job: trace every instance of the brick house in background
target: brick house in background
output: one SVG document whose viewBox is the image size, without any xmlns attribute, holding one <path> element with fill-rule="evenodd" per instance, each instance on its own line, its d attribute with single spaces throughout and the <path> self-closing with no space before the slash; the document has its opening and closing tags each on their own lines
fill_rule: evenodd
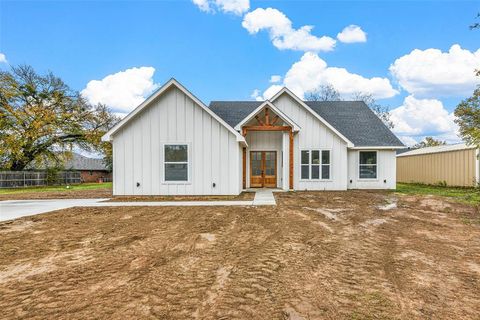
<svg viewBox="0 0 480 320">
<path fill-rule="evenodd" d="M 71 159 L 66 160 L 63 166 L 65 170 L 78 171 L 81 173 L 81 178 L 82 182 L 96 182 L 111 181 L 111 173 L 105 165 L 103 159 L 89 158 L 79 154 L 73 153 Z"/>
<path fill-rule="evenodd" d="M 108 169 L 104 163 L 103 159 L 94 158 L 90 158 L 77 153 L 72 153 L 71 156 L 65 157 L 62 163 L 58 163 L 56 164 L 48 162 L 47 161 L 48 165 L 44 164 L 34 164 L 27 166 L 27 170 L 44 170 L 49 167 L 58 167 L 62 171 L 75 171 L 80 172 L 81 176 L 81 182 L 103 182 L 112 181 L 112 173 Z"/>
</svg>

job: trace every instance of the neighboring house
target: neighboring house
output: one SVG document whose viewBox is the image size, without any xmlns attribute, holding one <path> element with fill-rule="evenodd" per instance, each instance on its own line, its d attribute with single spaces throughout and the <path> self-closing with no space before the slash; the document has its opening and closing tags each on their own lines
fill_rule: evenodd
<svg viewBox="0 0 480 320">
<path fill-rule="evenodd" d="M 91 182 L 110 181 L 112 176 L 111 172 L 108 169 L 104 163 L 103 159 L 89 158 L 80 154 L 76 153 L 72 153 L 71 156 L 66 157 L 60 165 L 62 168 L 62 170 L 73 171 L 79 171 L 81 175 L 81 182 Z M 48 165 L 43 164 L 39 165 L 34 165 L 27 167 L 30 169 L 44 170 L 46 167 L 55 166 L 51 164 Z"/>
<path fill-rule="evenodd" d="M 95 182 L 110 181 L 112 176 L 111 172 L 109 171 L 104 162 L 103 159 L 93 158 L 89 158 L 74 152 L 72 158 L 67 160 L 64 164 L 64 168 L 67 170 L 80 171 L 81 177 L 82 182 Z"/>
<path fill-rule="evenodd" d="M 397 155 L 397 179 L 399 182 L 412 183 L 435 184 L 446 184 L 452 186 L 474 186 L 480 184 L 480 174 L 479 151 L 476 147 L 462 143 L 460 144 L 435 146 L 417 149 Z"/>
<path fill-rule="evenodd" d="M 293 190 L 395 189 L 396 184 L 396 165 L 395 150 L 405 147 L 397 138 L 363 102 L 304 102 L 286 88 L 281 89 L 275 96 L 266 101 L 213 101 L 208 108 L 176 80 L 171 79 L 109 131 L 102 139 L 113 141 L 113 195 L 212 195 L 238 194 L 245 189 L 255 187 L 267 187 Z"/>
</svg>

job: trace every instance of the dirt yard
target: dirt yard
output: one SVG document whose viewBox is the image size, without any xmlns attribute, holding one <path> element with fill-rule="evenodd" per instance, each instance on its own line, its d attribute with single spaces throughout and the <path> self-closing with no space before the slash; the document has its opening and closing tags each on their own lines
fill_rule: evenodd
<svg viewBox="0 0 480 320">
<path fill-rule="evenodd" d="M 276 194 L 278 207 L 234 207 L 78 208 L 21 219 L 0 225 L 0 310 L 2 318 L 65 319 L 105 318 L 128 319 L 349 319 L 479 319 L 480 301 L 480 214 L 477 208 L 426 196 L 401 196 L 383 192 L 350 191 L 346 192 L 305 192 Z"/>
<path fill-rule="evenodd" d="M 144 201 L 148 202 L 163 201 L 249 201 L 254 200 L 255 192 L 243 192 L 238 195 L 234 196 L 225 195 L 213 196 L 116 196 L 106 202 L 127 202 Z"/>
<path fill-rule="evenodd" d="M 23 192 L 10 193 L 0 194 L 0 201 L 7 200 L 21 200 L 44 199 L 80 199 L 103 198 L 110 198 L 109 202 L 154 201 L 235 201 L 249 201 L 254 199 L 255 193 L 253 192 L 243 192 L 239 195 L 235 196 L 117 196 L 113 197 L 111 188 L 97 188 L 99 189 L 76 190 L 61 190 L 37 192 L 33 189 Z"/>
</svg>

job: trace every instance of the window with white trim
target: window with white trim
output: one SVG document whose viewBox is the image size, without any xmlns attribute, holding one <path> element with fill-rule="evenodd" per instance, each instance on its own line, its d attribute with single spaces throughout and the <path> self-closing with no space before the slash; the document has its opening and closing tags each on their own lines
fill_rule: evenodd
<svg viewBox="0 0 480 320">
<path fill-rule="evenodd" d="M 331 154 L 329 150 L 310 149 L 312 150 L 301 150 L 301 180 L 330 180 L 331 162 Z"/>
<path fill-rule="evenodd" d="M 359 154 L 359 178 L 362 179 L 376 179 L 377 177 L 377 152 L 375 151 L 360 151 Z"/>
<path fill-rule="evenodd" d="M 164 144 L 164 180 L 167 182 L 184 182 L 188 181 L 188 144 Z"/>
</svg>

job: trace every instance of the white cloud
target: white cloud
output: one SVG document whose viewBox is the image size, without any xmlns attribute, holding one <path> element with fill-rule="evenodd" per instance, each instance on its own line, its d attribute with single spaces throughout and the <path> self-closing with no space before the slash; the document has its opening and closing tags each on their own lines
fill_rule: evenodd
<svg viewBox="0 0 480 320">
<path fill-rule="evenodd" d="M 403 141 L 407 142 L 412 139 L 418 141 L 422 140 L 426 136 L 432 136 L 450 142 L 459 141 L 457 134 L 458 128 L 454 121 L 455 118 L 453 113 L 449 113 L 444 107 L 441 101 L 434 99 L 418 99 L 410 95 L 405 98 L 402 106 L 395 109 L 391 110 L 391 119 L 395 126 L 393 130 L 396 134 L 400 135 Z"/>
<path fill-rule="evenodd" d="M 93 80 L 88 83 L 85 89 L 81 91 L 82 96 L 89 100 L 89 102 L 94 104 L 101 103 L 105 104 L 118 112 L 129 112 L 134 108 L 144 101 L 144 99 L 154 91 L 159 86 L 153 82 L 153 75 L 156 70 L 152 67 L 135 67 L 105 77 L 101 80 Z"/>
<path fill-rule="evenodd" d="M 260 90 L 258 89 L 254 89 L 251 95 L 249 96 L 252 98 L 258 101 L 263 101 L 263 99 L 261 95 L 260 94 Z"/>
<path fill-rule="evenodd" d="M 192 0 L 192 2 L 202 11 L 207 12 L 211 12 L 214 10 L 210 7 L 210 3 L 209 0 Z"/>
<path fill-rule="evenodd" d="M 408 136 L 399 136 L 399 138 L 402 142 L 405 145 L 409 147 L 410 147 L 418 143 L 418 141 L 412 137 Z"/>
<path fill-rule="evenodd" d="M 284 87 L 281 85 L 271 85 L 268 89 L 264 91 L 263 95 L 263 99 L 266 100 L 271 98 L 272 97 L 282 89 Z"/>
<path fill-rule="evenodd" d="M 270 78 L 269 82 L 272 83 L 277 83 L 281 81 L 282 79 L 283 78 L 279 75 L 272 75 Z"/>
<path fill-rule="evenodd" d="M 127 116 L 128 114 L 128 112 L 114 112 L 112 113 L 120 119 L 120 120 Z"/>
<path fill-rule="evenodd" d="M 0 53 L 0 63 L 7 63 L 6 55 L 2 53 Z"/>
<path fill-rule="evenodd" d="M 461 48 L 457 43 L 450 48 L 448 52 L 443 52 L 438 49 L 414 50 L 408 54 L 397 59 L 390 67 L 390 71 L 404 89 L 417 97 L 459 96 L 470 95 L 480 80 L 475 76 L 474 70 L 480 68 L 480 49 L 474 52 Z"/>
<path fill-rule="evenodd" d="M 242 25 L 250 34 L 255 34 L 263 30 L 267 30 L 274 46 L 281 50 L 289 49 L 303 51 L 330 51 L 334 49 L 337 40 L 327 36 L 318 37 L 311 34 L 313 27 L 308 25 L 295 29 L 292 26 L 292 22 L 285 14 L 278 10 L 273 8 L 258 8 L 245 15 Z"/>
<path fill-rule="evenodd" d="M 341 32 L 337 34 L 337 39 L 341 42 L 345 43 L 349 43 L 366 42 L 367 40 L 367 34 L 362 30 L 360 26 L 354 25 L 350 25 L 346 27 Z"/>
<path fill-rule="evenodd" d="M 201 11 L 213 13 L 217 10 L 221 11 L 225 13 L 232 13 L 237 15 L 241 15 L 250 9 L 250 5 L 249 0 L 192 0 L 193 3 L 198 6 Z"/>
<path fill-rule="evenodd" d="M 357 74 L 351 73 L 347 70 L 343 68 L 333 67 L 328 67 L 326 62 L 319 57 L 316 53 L 306 52 L 299 61 L 293 64 L 286 74 L 283 81 L 283 85 L 287 87 L 300 97 L 303 98 L 305 93 L 317 90 L 323 85 L 331 85 L 337 89 L 341 95 L 350 95 L 357 92 L 371 93 L 375 98 L 379 99 L 392 97 L 398 93 L 392 86 L 388 79 L 379 77 L 367 78 Z M 274 90 L 283 86 L 273 85 L 263 93 L 264 98 L 270 98 Z"/>
</svg>

